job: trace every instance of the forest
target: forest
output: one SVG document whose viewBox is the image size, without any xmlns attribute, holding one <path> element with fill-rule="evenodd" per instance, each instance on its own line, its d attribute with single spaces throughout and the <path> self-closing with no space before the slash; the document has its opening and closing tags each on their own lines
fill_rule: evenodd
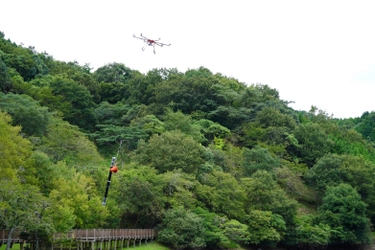
<svg viewBox="0 0 375 250">
<path fill-rule="evenodd" d="M 295 110 L 289 107 L 290 101 L 280 99 L 278 91 L 262 84 L 248 84 L 202 67 L 181 72 L 174 68 L 153 69 L 144 74 L 121 63 L 114 62 L 93 70 L 90 65 L 56 60 L 46 52 L 37 52 L 34 47 L 24 47 L 13 42 L 0 33 L 0 229 L 25 230 L 41 241 L 40 248 L 46 248 L 50 234 L 77 229 L 114 228 L 153 228 L 157 230 L 157 241 L 173 249 L 232 249 L 244 247 L 303 249 L 338 248 L 343 246 L 362 247 L 372 243 L 372 226 L 375 220 L 375 113 L 370 111 L 357 118 L 337 119 L 314 106 L 308 111 Z M 102 202 L 112 157 L 116 157 L 117 174 L 113 174 L 105 207 Z"/>
</svg>

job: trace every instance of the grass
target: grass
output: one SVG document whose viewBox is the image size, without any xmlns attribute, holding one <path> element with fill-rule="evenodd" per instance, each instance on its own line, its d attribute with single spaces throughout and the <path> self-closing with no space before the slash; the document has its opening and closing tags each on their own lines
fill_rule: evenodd
<svg viewBox="0 0 375 250">
<path fill-rule="evenodd" d="M 156 242 L 149 242 L 147 245 L 143 243 L 142 244 L 140 247 L 138 244 L 135 248 L 131 247 L 132 248 L 136 250 L 170 250 L 169 248 L 160 244 Z M 123 248 L 125 250 L 129 248 Z"/>
<path fill-rule="evenodd" d="M 375 241 L 375 232 L 371 232 L 370 239 L 371 237 L 371 241 L 374 245 Z"/>
<path fill-rule="evenodd" d="M 12 250 L 20 250 L 20 244 L 16 243 L 14 243 L 11 249 Z M 6 248 L 6 244 L 2 244 L 2 247 L 1 245 L 0 250 L 5 250 Z"/>
</svg>

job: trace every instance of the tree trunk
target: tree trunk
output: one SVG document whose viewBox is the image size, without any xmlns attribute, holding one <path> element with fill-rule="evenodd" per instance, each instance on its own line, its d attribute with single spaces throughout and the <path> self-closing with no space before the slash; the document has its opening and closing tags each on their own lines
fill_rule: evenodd
<svg viewBox="0 0 375 250">
<path fill-rule="evenodd" d="M 7 241 L 6 250 L 10 250 L 10 249 L 12 242 L 12 235 L 15 229 L 13 226 L 9 231 L 8 237 Z"/>
<path fill-rule="evenodd" d="M 35 250 L 39 250 L 39 242 L 38 233 L 36 229 L 35 234 Z"/>
</svg>

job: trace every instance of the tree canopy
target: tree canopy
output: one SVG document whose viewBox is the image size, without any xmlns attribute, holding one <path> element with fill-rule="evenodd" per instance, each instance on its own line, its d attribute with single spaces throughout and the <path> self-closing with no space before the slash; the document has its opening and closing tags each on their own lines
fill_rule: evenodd
<svg viewBox="0 0 375 250">
<path fill-rule="evenodd" d="M 177 69 L 158 68 L 142 73 L 121 63 L 113 62 L 94 70 L 87 64 L 58 61 L 45 52 L 39 53 L 34 48 L 15 44 L 0 33 L 0 227 L 11 230 L 26 229 L 33 233 L 35 242 L 49 241 L 46 236 L 54 232 L 66 232 L 74 228 L 155 228 L 158 232 L 157 240 L 175 249 L 234 249 L 242 246 L 259 247 L 324 248 L 369 244 L 371 226 L 375 221 L 375 143 L 375 112 L 366 112 L 359 118 L 335 119 L 313 105 L 309 111 L 295 110 L 288 106 L 290 101 L 281 99 L 277 90 L 261 83 L 249 84 L 202 67 L 181 72 Z M 117 174 L 113 174 L 106 207 L 101 205 L 111 158 L 116 157 Z"/>
</svg>

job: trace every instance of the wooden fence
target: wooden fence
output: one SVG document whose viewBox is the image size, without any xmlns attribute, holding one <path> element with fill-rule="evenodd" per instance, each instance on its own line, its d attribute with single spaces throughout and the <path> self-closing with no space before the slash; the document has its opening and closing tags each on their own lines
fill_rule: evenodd
<svg viewBox="0 0 375 250">
<path fill-rule="evenodd" d="M 90 249 L 94 250 L 96 249 L 105 250 L 116 249 L 119 247 L 123 248 L 126 242 L 128 248 L 131 241 L 132 241 L 135 248 L 136 241 L 139 241 L 139 245 L 141 245 L 142 240 L 147 244 L 147 240 L 153 240 L 156 235 L 154 229 L 76 229 L 66 233 L 55 233 L 53 236 L 53 246 L 63 249 L 62 241 L 63 242 L 71 241 L 76 243 L 76 250 L 85 249 Z M 23 243 L 34 243 L 21 238 L 21 231 L 14 231 L 10 239 L 11 243 L 21 243 L 21 250 L 23 250 Z M 9 231 L 5 230 L 0 230 L 0 246 L 7 243 L 9 239 Z"/>
</svg>

